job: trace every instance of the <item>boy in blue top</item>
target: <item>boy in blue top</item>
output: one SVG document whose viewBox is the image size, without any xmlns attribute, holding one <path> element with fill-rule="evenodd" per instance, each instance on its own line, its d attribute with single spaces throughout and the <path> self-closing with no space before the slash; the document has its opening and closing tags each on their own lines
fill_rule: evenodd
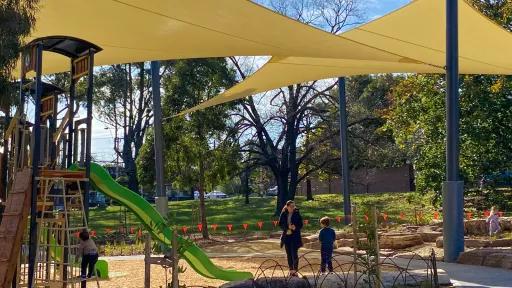
<svg viewBox="0 0 512 288">
<path fill-rule="evenodd" d="M 320 223 L 322 228 L 319 233 L 319 240 L 321 244 L 321 273 L 325 273 L 327 265 L 329 272 L 333 272 L 332 257 L 334 245 L 334 242 L 336 239 L 335 231 L 329 227 L 330 223 L 330 219 L 328 217 L 324 217 L 320 219 Z"/>
</svg>

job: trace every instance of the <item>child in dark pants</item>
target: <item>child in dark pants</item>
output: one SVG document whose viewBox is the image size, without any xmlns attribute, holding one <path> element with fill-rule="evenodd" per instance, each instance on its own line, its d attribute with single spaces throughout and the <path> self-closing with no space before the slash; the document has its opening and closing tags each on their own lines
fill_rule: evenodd
<svg viewBox="0 0 512 288">
<path fill-rule="evenodd" d="M 95 265 L 98 260 L 98 251 L 96 246 L 94 242 L 90 237 L 89 232 L 85 230 L 79 233 L 80 243 L 78 251 L 78 255 L 82 257 L 81 266 L 81 279 L 91 278 L 93 274 Z"/>
<path fill-rule="evenodd" d="M 326 273 L 326 265 L 329 271 L 329 272 L 333 272 L 332 257 L 334 245 L 334 242 L 336 239 L 335 231 L 329 227 L 330 223 L 330 219 L 328 217 L 324 217 L 320 219 L 320 223 L 322 228 L 319 233 L 319 240 L 321 244 L 321 273 Z"/>
</svg>

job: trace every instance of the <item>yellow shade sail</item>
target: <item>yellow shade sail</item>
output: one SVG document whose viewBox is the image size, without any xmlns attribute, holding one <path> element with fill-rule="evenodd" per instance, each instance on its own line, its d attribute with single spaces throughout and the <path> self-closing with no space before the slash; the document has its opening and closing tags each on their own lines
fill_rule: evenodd
<svg viewBox="0 0 512 288">
<path fill-rule="evenodd" d="M 104 65 L 154 60 L 253 55 L 284 56 L 296 56 L 357 59 L 385 61 L 398 61 L 404 57 L 336 36 L 293 20 L 246 0 L 62 0 L 42 0 L 40 6 L 34 31 L 26 41 L 41 37 L 58 35 L 71 36 L 88 41 L 104 49 L 95 56 L 95 65 Z M 52 53 L 44 53 L 43 74 L 69 71 L 69 59 Z"/>
<path fill-rule="evenodd" d="M 340 35 L 340 37 L 353 40 L 368 46 L 377 47 L 392 54 L 404 56 L 401 60 L 395 62 L 369 61 L 360 61 L 349 59 L 335 59 L 304 57 L 274 57 L 259 70 L 244 81 L 221 94 L 179 114 L 183 114 L 245 97 L 253 94 L 307 81 L 344 76 L 392 72 L 427 73 L 444 73 L 446 25 L 445 0 L 416 0 L 396 11 Z M 461 74 L 512 74 L 512 34 L 503 29 L 481 14 L 463 0 L 459 0 L 459 68 Z"/>
</svg>

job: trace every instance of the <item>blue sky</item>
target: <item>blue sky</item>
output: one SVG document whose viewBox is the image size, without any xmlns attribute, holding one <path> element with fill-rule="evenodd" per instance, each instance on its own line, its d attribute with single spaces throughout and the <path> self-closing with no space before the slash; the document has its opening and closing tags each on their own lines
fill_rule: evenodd
<svg viewBox="0 0 512 288">
<path fill-rule="evenodd" d="M 366 11 L 368 19 L 371 20 L 390 12 L 410 2 L 410 0 L 366 0 L 365 6 L 367 7 L 367 11 Z"/>
<path fill-rule="evenodd" d="M 112 130 L 105 129 L 106 125 L 96 120 L 93 123 L 93 131 L 92 156 L 95 161 L 112 161 L 115 159 L 115 155 L 113 151 L 114 140 L 114 134 Z M 365 18 L 369 21 L 379 17 L 407 4 L 411 0 L 362 0 L 363 10 Z"/>
</svg>

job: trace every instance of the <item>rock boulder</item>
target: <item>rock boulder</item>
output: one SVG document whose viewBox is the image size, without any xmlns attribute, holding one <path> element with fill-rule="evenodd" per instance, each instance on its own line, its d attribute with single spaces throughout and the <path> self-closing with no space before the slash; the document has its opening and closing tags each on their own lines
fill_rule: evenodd
<svg viewBox="0 0 512 288">
<path fill-rule="evenodd" d="M 420 234 L 398 233 L 390 233 L 386 234 L 382 234 L 379 241 L 380 248 L 385 249 L 403 249 L 423 244 L 424 242 Z"/>
</svg>

